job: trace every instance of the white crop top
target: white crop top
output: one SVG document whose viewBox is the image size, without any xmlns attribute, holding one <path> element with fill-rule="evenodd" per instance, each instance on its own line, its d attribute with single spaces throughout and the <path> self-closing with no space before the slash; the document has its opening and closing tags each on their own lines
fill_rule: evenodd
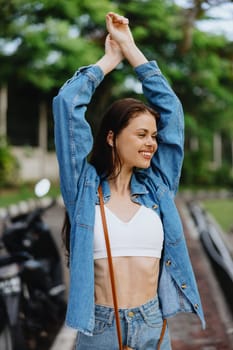
<svg viewBox="0 0 233 350">
<path fill-rule="evenodd" d="M 128 223 L 121 220 L 105 206 L 105 212 L 108 229 L 111 251 L 113 257 L 126 256 L 143 256 L 160 258 L 163 244 L 164 235 L 162 223 L 160 217 L 151 209 L 142 205 Z M 94 230 L 94 259 L 106 258 L 107 256 L 105 241 L 100 210 L 100 206 L 96 204 L 96 210 Z"/>
</svg>

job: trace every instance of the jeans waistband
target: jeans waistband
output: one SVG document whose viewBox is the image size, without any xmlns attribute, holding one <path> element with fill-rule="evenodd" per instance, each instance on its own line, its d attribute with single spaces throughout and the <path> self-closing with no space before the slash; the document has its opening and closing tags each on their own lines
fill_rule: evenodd
<svg viewBox="0 0 233 350">
<path fill-rule="evenodd" d="M 137 307 L 127 308 L 119 308 L 118 310 L 120 318 L 124 318 L 125 316 L 127 319 L 127 315 L 132 315 L 136 316 L 138 314 L 143 315 L 149 310 L 153 307 L 154 308 L 155 307 L 159 308 L 158 298 L 157 294 L 155 297 L 144 304 L 141 305 Z M 111 319 L 113 318 L 115 313 L 114 308 L 115 307 L 111 307 L 97 304 L 95 306 L 95 312 L 99 314 L 97 315 L 101 315 L 106 319 Z"/>
</svg>

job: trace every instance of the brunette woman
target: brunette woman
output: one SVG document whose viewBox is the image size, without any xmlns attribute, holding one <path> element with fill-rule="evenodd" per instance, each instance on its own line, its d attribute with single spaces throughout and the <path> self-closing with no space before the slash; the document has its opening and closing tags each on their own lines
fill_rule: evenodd
<svg viewBox="0 0 233 350">
<path fill-rule="evenodd" d="M 203 312 L 187 250 L 180 218 L 174 203 L 174 199 L 178 186 L 183 158 L 183 116 L 182 107 L 179 100 L 162 74 L 155 61 L 148 62 L 146 58 L 136 45 L 129 27 L 128 19 L 114 13 L 107 13 L 106 24 L 109 33 L 106 39 L 104 55 L 95 65 L 80 68 L 71 79 L 66 82 L 54 100 L 55 138 L 56 148 L 60 171 L 61 189 L 71 226 L 70 233 L 70 286 L 66 321 L 68 325 L 78 330 L 76 346 L 78 350 L 118 349 L 115 321 L 108 266 L 99 205 L 98 186 L 102 188 L 112 253 L 122 331 L 123 343 L 134 349 L 141 350 L 156 349 L 165 319 L 179 312 L 195 312 L 200 318 L 204 326 Z M 107 74 L 111 72 L 124 58 L 129 62 L 142 85 L 144 95 L 147 100 L 148 105 L 141 101 L 130 98 L 119 100 L 111 105 L 104 116 L 94 145 L 90 126 L 85 118 L 85 112 L 95 90 Z M 160 349 L 165 350 L 171 349 L 168 330 L 166 329 Z M 89 163 L 87 158 L 91 152 L 91 157 Z"/>
</svg>

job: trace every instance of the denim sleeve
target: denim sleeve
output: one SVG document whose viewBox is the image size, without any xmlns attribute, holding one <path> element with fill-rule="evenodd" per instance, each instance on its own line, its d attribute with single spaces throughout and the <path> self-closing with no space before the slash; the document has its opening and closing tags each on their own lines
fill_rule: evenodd
<svg viewBox="0 0 233 350">
<path fill-rule="evenodd" d="M 184 129 L 184 121 L 182 105 L 158 67 L 156 61 L 151 61 L 135 68 L 138 79 L 142 82 L 143 92 L 150 105 L 161 115 L 157 123 L 158 133 L 158 149 L 153 158 L 151 168 L 153 172 L 155 181 L 156 177 L 159 177 L 162 182 L 175 194 L 178 188 L 183 159 Z"/>
<path fill-rule="evenodd" d="M 54 129 L 55 137 L 55 143 L 60 175 L 61 190 L 65 204 L 68 210 L 74 204 L 77 193 L 77 188 L 80 177 L 84 172 L 88 165 L 86 159 L 92 149 L 93 143 L 93 138 L 90 126 L 85 118 L 85 113 L 88 105 L 96 88 L 104 78 L 102 70 L 96 65 L 80 68 L 71 79 L 70 79 L 63 85 L 58 94 L 53 100 Z"/>
</svg>

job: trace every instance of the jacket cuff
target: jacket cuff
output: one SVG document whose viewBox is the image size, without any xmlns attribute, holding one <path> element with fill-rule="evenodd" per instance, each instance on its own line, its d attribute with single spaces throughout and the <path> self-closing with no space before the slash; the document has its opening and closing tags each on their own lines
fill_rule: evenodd
<svg viewBox="0 0 233 350">
<path fill-rule="evenodd" d="M 142 81 L 146 78 L 150 77 L 151 76 L 156 75 L 161 76 L 162 74 L 160 70 L 156 61 L 150 61 L 135 67 L 135 71 L 139 80 Z"/>
<path fill-rule="evenodd" d="M 70 79 L 67 80 L 61 88 L 60 90 L 63 90 L 63 88 L 72 83 L 75 81 L 76 81 L 77 77 L 81 74 L 88 76 L 90 80 L 94 82 L 94 87 L 96 88 L 101 82 L 104 78 L 104 74 L 100 67 L 97 65 L 91 65 L 87 66 L 84 66 L 79 68 Z"/>
<path fill-rule="evenodd" d="M 96 86 L 104 79 L 104 74 L 101 68 L 97 65 L 91 65 L 87 66 L 84 66 L 79 68 L 75 75 L 77 75 L 81 72 L 85 74 L 94 82 L 95 82 Z"/>
</svg>

